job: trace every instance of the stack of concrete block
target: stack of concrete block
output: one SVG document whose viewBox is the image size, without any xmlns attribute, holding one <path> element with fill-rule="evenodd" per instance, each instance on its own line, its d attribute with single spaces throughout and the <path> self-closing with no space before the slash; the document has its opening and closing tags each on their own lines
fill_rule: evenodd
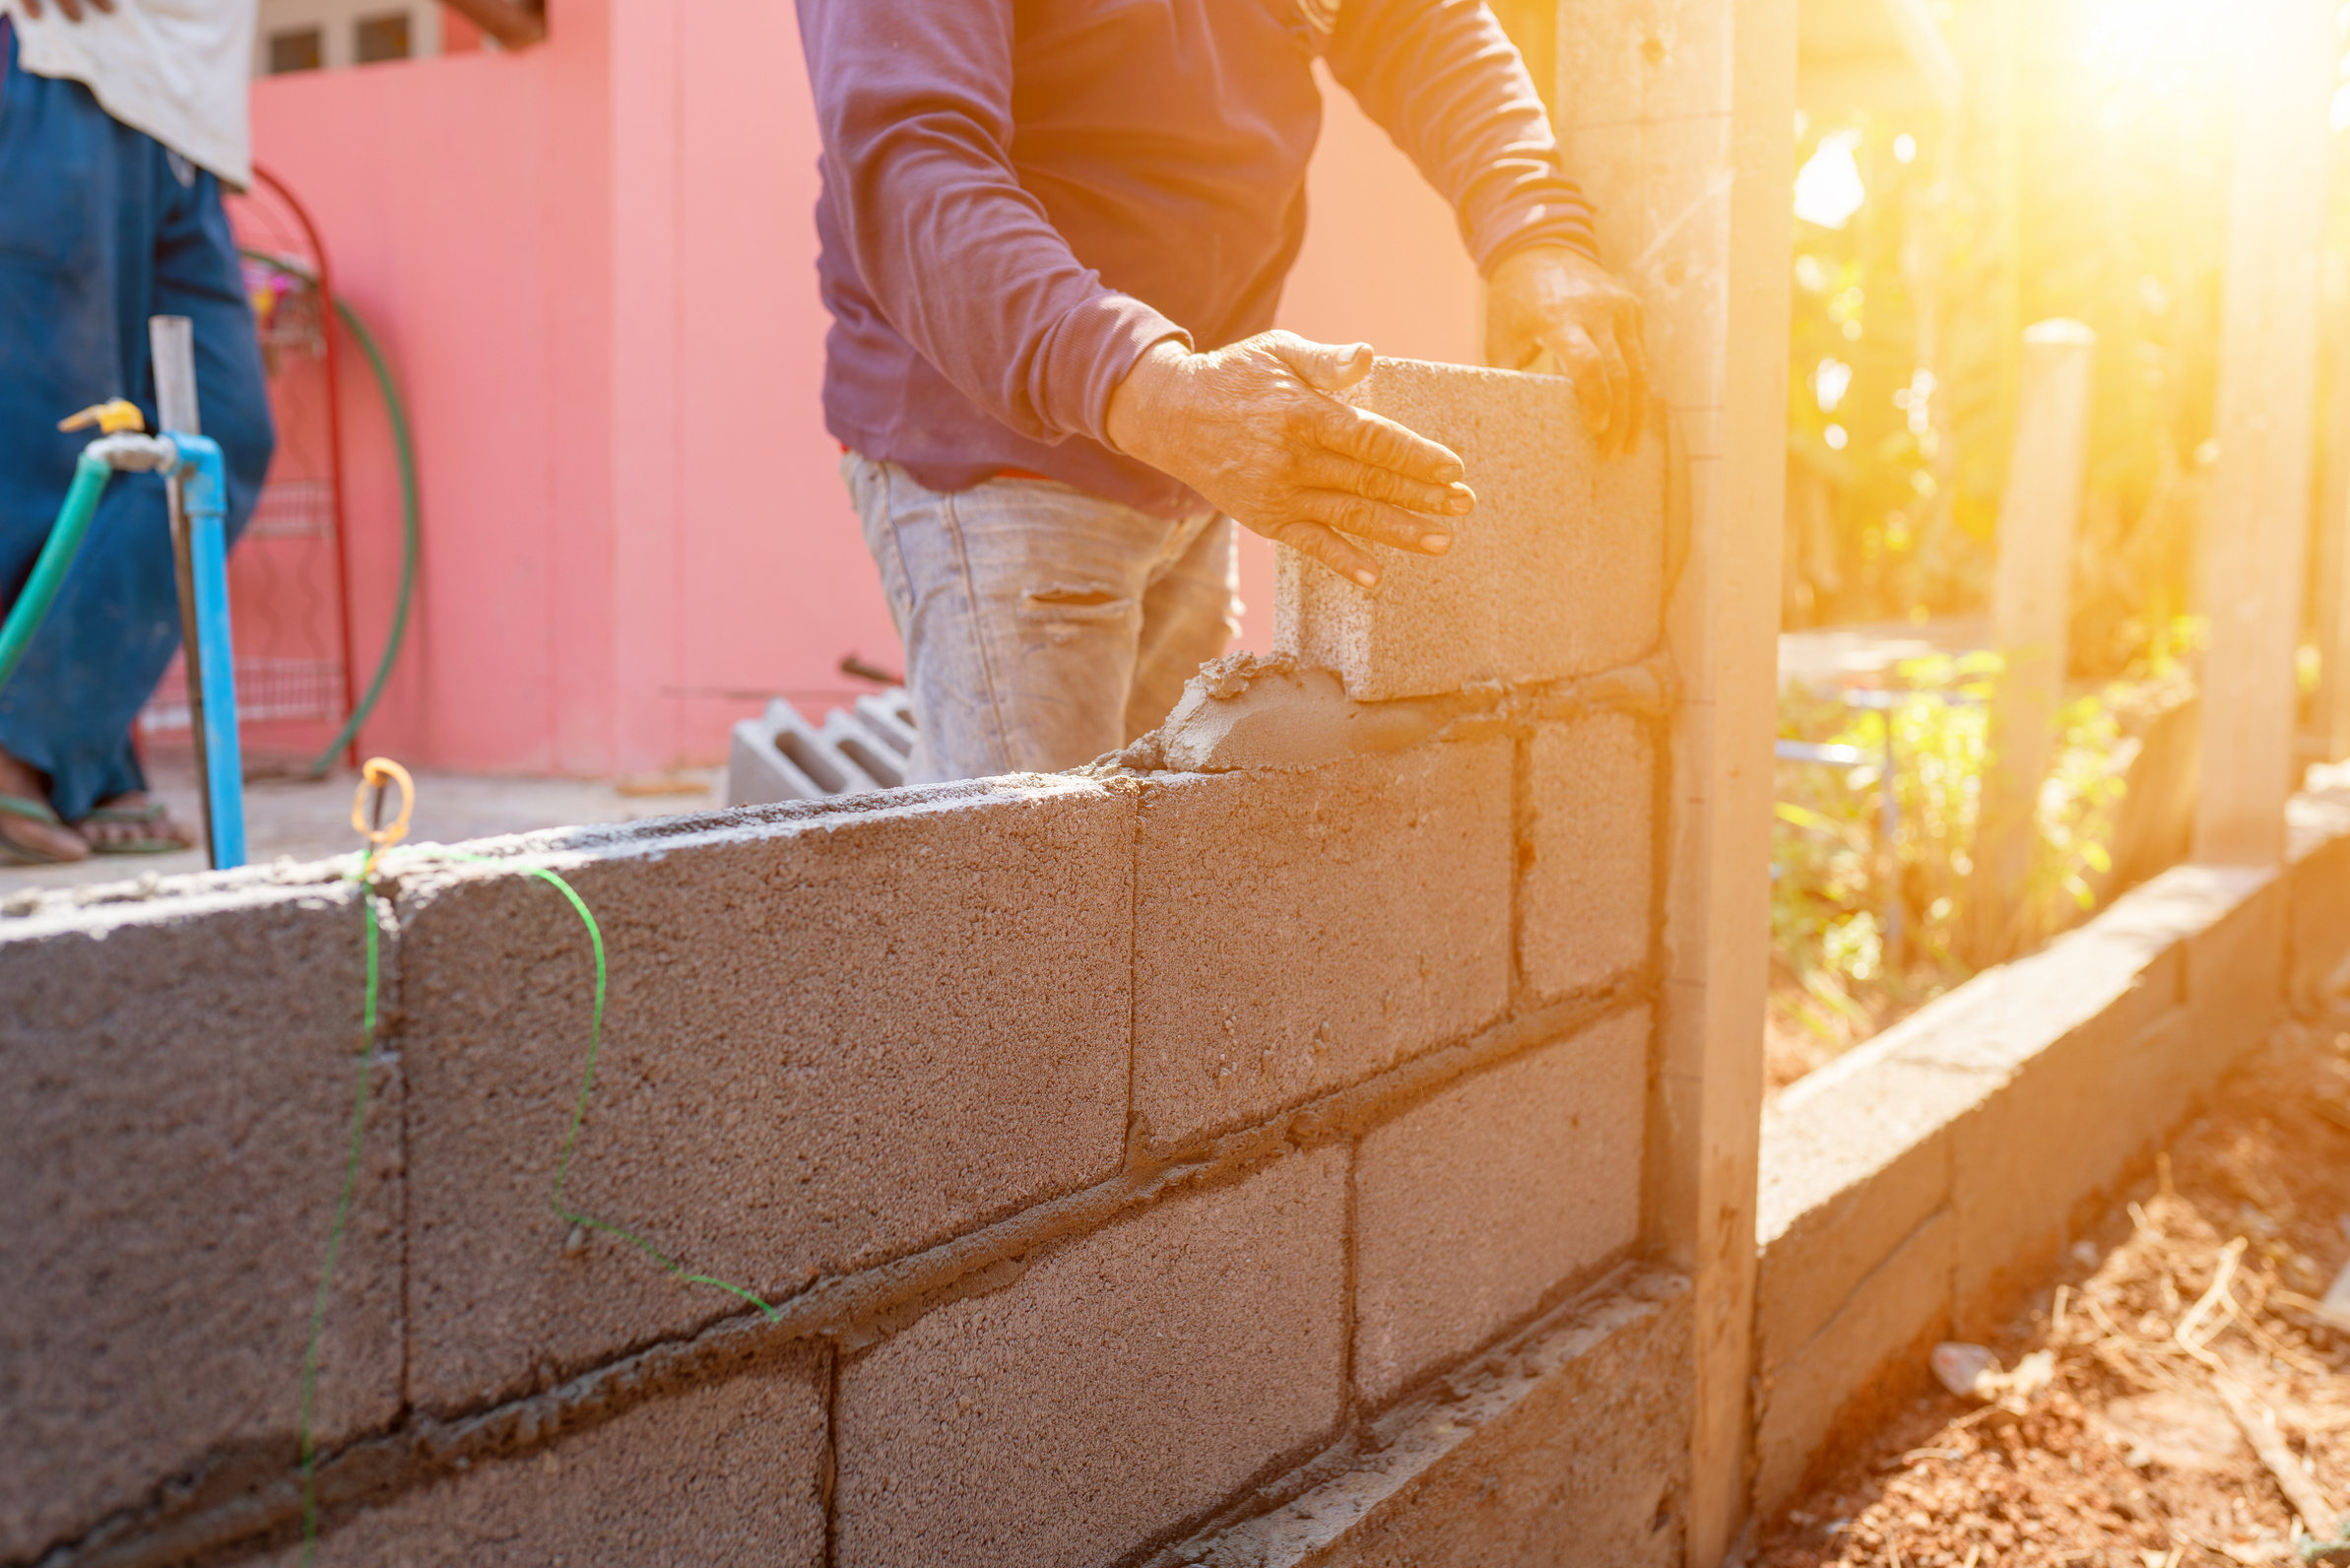
<svg viewBox="0 0 2350 1568">
<path fill-rule="evenodd" d="M 1410 368 L 1429 410 L 1494 407 L 1448 427 L 1477 483 L 1501 441 L 1524 472 L 1488 520 L 1619 542 L 1530 611 L 1515 553 L 1464 551 L 1447 602 L 1521 601 L 1482 627 L 1541 625 L 1564 659 L 1460 643 L 1405 725 L 1380 720 L 1380 647 L 1423 608 L 1408 576 L 1369 603 L 1286 601 L 1300 648 L 1327 611 L 1368 627 L 1362 691 L 1322 686 L 1382 748 L 1216 772 L 1104 769 L 841 796 L 795 761 L 816 799 L 473 845 L 490 863 L 397 854 L 380 867 L 385 1033 L 357 1224 L 330 1309 L 317 1478 L 327 1561 L 977 1561 L 1020 1565 L 1249 1562 L 1677 1560 L 1691 1383 L 1687 1287 L 1655 1268 L 1643 1230 L 1657 991 L 1658 717 L 1587 666 L 1654 652 L 1662 545 L 1653 521 L 1599 527 L 1591 483 L 1535 484 L 1543 449 L 1573 478 L 1592 462 L 1563 381 Z M 0 1101 L 37 1133 L 0 1153 L 32 1215 L 0 1239 L 0 1269 L 38 1284 L 0 1301 L 0 1345 L 56 1363 L 0 1387 L 0 1555 L 58 1561 L 295 1561 L 302 1501 L 292 1416 L 356 1060 L 362 915 L 356 889 L 317 868 L 188 881 L 125 904 L 43 901 L 0 922 L 0 967 L 32 1001 L 0 1020 Z M 563 1152 L 591 1043 L 594 959 L 572 907 L 531 869 L 557 872 L 597 915 L 611 977 L 595 1082 L 566 1166 Z M 773 757 L 812 754 L 847 775 L 846 738 L 781 709 L 752 728 Z M 202 1295 L 151 1327 L 139 1289 Z"/>
<path fill-rule="evenodd" d="M 915 740 L 914 715 L 905 690 L 894 686 L 881 693 L 859 695 L 850 708 L 833 708 L 820 726 L 811 725 L 786 698 L 773 698 L 760 718 L 737 722 L 731 734 L 725 800 L 730 806 L 760 805 L 901 787 Z"/>
</svg>

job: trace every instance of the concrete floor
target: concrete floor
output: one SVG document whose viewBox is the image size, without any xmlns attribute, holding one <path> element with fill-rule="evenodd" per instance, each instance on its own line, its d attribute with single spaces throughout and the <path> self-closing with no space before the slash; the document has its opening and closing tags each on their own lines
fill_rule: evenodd
<svg viewBox="0 0 2350 1568">
<path fill-rule="evenodd" d="M 492 777 L 421 772 L 408 843 L 443 843 L 542 828 L 621 821 L 704 810 L 719 803 L 720 771 L 704 769 L 628 782 L 628 794 L 615 781 Z M 248 859 L 257 865 L 284 858 L 300 863 L 341 855 L 361 846 L 349 821 L 357 775 L 340 771 L 321 781 L 262 779 L 248 783 L 246 793 Z M 92 884 L 204 870 L 206 858 L 200 850 L 168 855 L 98 856 L 69 865 L 27 868 L 0 862 L 0 895 L 26 887 Z M 149 758 L 151 777 L 178 819 L 192 825 L 199 821 L 195 774 L 186 756 Z"/>
</svg>

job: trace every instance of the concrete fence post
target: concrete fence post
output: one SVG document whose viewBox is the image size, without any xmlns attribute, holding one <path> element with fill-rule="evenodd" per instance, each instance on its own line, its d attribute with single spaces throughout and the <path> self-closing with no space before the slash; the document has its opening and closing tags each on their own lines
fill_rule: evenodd
<svg viewBox="0 0 2350 1568">
<path fill-rule="evenodd" d="M 2274 865 L 2285 850 L 2284 806 L 2295 784 L 2296 658 L 2301 631 L 2314 441 L 2320 240 L 2330 147 L 2327 113 L 2338 44 L 2327 0 L 2264 0 L 2244 9 L 2239 26 L 2237 131 L 2225 274 L 2217 419 L 2220 453 L 2205 529 L 2204 585 L 2211 632 L 2202 678 L 2203 763 L 2194 839 L 2196 860 L 2222 864 Z"/>
<path fill-rule="evenodd" d="M 1667 738 L 1665 954 L 1649 1142 L 1648 1230 L 1661 1254 L 1695 1281 L 1694 1399 L 1685 1560 L 1695 1568 L 1718 1568 L 1748 1516 L 1756 1180 L 1768 953 L 1768 882 L 1785 462 L 1797 19 L 1795 0 L 1690 0 L 1670 7 L 1561 0 L 1557 40 L 1559 129 L 1568 166 L 1596 200 L 1599 248 L 1642 297 L 1653 381 L 1666 402 L 1685 480 L 1686 555 L 1667 578 L 1665 643 L 1682 687 Z"/>
<path fill-rule="evenodd" d="M 2319 655 L 2319 680 L 2303 733 L 2304 751 L 2317 760 L 2337 761 L 2350 756 L 2350 258 L 2328 252 L 2322 259 L 2320 325 L 2326 381 L 2317 520 L 2313 533 L 2311 627 Z"/>
<path fill-rule="evenodd" d="M 2087 466 L 2095 334 L 2081 322 L 2058 319 L 2026 328 L 2011 460 L 1999 515 L 1992 620 L 1993 644 L 2004 662 L 1991 706 L 1970 883 L 1968 948 L 1978 968 L 2000 962 L 2028 944 L 2034 934 L 2030 882 L 2038 837 L 2035 806 L 2053 760 L 2067 659 L 2072 555 Z"/>
</svg>

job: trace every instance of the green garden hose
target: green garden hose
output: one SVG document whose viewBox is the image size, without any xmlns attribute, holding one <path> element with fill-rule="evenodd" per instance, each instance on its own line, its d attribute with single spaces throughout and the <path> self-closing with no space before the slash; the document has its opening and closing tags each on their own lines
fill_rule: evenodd
<svg viewBox="0 0 2350 1568">
<path fill-rule="evenodd" d="M 82 545 L 113 469 L 103 455 L 87 448 L 77 461 L 74 478 L 57 520 L 45 542 L 27 584 L 0 628 L 0 686 L 6 684 L 24 658 Z"/>
<path fill-rule="evenodd" d="M 382 694 L 402 647 L 411 608 L 420 553 L 419 489 L 413 444 L 405 407 L 379 346 L 359 317 L 339 294 L 334 299 L 335 310 L 365 356 L 384 401 L 392 432 L 402 488 L 403 519 L 403 565 L 392 621 L 373 679 L 337 735 L 310 766 L 311 777 L 323 777 L 371 713 Z"/>
</svg>

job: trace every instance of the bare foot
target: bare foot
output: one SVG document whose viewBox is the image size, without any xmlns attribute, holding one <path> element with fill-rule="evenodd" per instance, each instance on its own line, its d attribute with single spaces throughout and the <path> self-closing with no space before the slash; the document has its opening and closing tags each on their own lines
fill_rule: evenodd
<svg viewBox="0 0 2350 1568">
<path fill-rule="evenodd" d="M 60 824 L 39 821 L 13 812 L 0 811 L 0 835 L 37 858 L 60 862 L 80 861 L 91 853 L 91 846 L 81 835 Z M 0 794 L 46 805 L 47 792 L 34 771 L 7 752 L 0 750 Z"/>
<path fill-rule="evenodd" d="M 143 791 L 130 791 L 102 800 L 92 815 L 72 826 L 93 853 L 167 852 L 153 848 L 158 841 L 185 849 L 197 847 L 196 835 L 170 816 L 166 808 Z"/>
</svg>

